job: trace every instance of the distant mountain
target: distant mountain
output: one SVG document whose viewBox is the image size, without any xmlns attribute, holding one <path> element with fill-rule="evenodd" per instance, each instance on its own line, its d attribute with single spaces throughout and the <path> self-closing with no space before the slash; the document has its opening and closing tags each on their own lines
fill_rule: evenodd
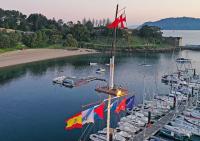
<svg viewBox="0 0 200 141">
<path fill-rule="evenodd" d="M 130 29 L 135 29 L 139 27 L 139 25 L 131 25 L 127 27 Z"/>
<path fill-rule="evenodd" d="M 158 21 L 152 22 L 147 22 L 142 25 L 143 27 L 143 25 L 156 26 L 160 27 L 163 30 L 200 30 L 200 18 L 183 17 L 178 17 L 176 18 L 170 18 L 162 19 Z"/>
</svg>

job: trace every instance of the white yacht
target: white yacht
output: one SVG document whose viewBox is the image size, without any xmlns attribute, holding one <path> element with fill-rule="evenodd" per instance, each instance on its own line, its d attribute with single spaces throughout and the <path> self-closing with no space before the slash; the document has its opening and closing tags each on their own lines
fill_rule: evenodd
<svg viewBox="0 0 200 141">
<path fill-rule="evenodd" d="M 66 77 L 67 76 L 60 76 L 58 77 L 57 77 L 53 79 L 53 83 L 60 84 L 62 84 L 64 80 Z"/>
</svg>

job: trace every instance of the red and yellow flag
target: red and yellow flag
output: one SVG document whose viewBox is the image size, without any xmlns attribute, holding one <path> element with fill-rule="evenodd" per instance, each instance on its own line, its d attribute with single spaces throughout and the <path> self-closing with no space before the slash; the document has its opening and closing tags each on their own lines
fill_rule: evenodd
<svg viewBox="0 0 200 141">
<path fill-rule="evenodd" d="M 68 130 L 70 130 L 76 128 L 82 128 L 82 115 L 83 114 L 79 113 L 77 114 L 65 121 L 67 125 L 66 125 L 65 129 Z"/>
</svg>

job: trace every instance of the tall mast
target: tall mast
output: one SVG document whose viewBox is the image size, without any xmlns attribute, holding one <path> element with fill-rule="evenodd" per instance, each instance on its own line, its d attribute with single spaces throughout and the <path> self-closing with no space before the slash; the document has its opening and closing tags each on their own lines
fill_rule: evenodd
<svg viewBox="0 0 200 141">
<path fill-rule="evenodd" d="M 116 33 L 117 29 L 115 26 L 114 31 L 114 36 L 113 34 L 114 38 L 113 36 L 112 48 L 110 62 L 110 74 L 109 85 L 109 89 L 113 89 L 114 85 L 114 64 L 115 60 L 114 62 L 115 56 L 116 40 Z M 107 141 L 110 141 L 110 109 L 111 99 L 111 95 L 109 95 L 108 98 L 108 103 L 107 118 Z M 118 10 L 118 4 L 117 4 L 115 16 L 115 20 L 117 18 Z"/>
</svg>

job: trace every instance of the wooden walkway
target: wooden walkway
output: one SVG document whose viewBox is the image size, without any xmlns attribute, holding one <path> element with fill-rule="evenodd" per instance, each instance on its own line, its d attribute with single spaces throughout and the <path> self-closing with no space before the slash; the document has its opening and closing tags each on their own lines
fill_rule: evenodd
<svg viewBox="0 0 200 141">
<path fill-rule="evenodd" d="M 143 141 L 149 138 L 155 134 L 162 128 L 163 128 L 163 126 L 167 124 L 174 118 L 184 111 L 185 107 L 182 103 L 178 108 L 177 112 L 178 111 L 177 113 L 176 110 L 173 110 L 171 111 L 163 117 L 153 124 L 152 125 L 150 128 L 147 128 L 145 129 L 141 132 L 135 136 L 131 139 L 129 140 L 132 141 Z"/>
</svg>

